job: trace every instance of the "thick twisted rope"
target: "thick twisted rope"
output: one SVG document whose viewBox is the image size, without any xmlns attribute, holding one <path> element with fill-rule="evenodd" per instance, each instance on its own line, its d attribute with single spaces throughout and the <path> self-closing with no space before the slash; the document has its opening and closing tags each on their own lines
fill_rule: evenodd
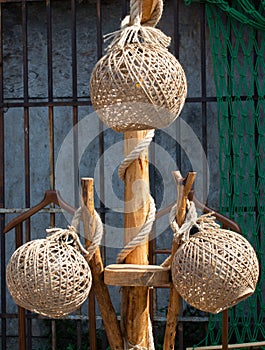
<svg viewBox="0 0 265 350">
<path fill-rule="evenodd" d="M 123 49 L 127 43 L 136 43 L 140 44 L 145 43 L 156 46 L 157 45 L 165 47 L 169 47 L 171 39 L 158 29 L 154 28 L 160 19 L 162 14 L 163 8 L 163 1 L 159 0 L 155 8 L 152 13 L 151 18 L 144 23 L 141 23 L 142 13 L 142 0 L 130 0 L 130 15 L 125 17 L 122 21 L 120 30 L 110 33 L 104 36 L 104 41 L 112 40 L 111 44 L 106 49 L 111 50 L 118 47 L 121 49 Z"/>
<path fill-rule="evenodd" d="M 200 231 L 204 229 L 210 229 L 212 228 L 217 229 L 221 226 L 215 221 L 214 212 L 204 214 L 198 217 L 195 206 L 194 202 L 188 200 L 187 203 L 188 212 L 185 219 L 184 223 L 181 227 L 177 224 L 176 217 L 178 210 L 178 203 L 172 206 L 171 210 L 169 214 L 169 222 L 172 229 L 174 235 L 173 238 L 175 240 L 179 243 L 188 241 L 192 227 L 196 227 Z M 161 266 L 166 267 L 170 266 L 172 258 L 171 254 L 170 256 L 165 259 Z"/>
<path fill-rule="evenodd" d="M 117 257 L 117 263 L 122 263 L 126 258 L 129 254 L 131 252 L 138 246 L 143 244 L 147 242 L 149 234 L 151 231 L 153 223 L 155 220 L 155 215 L 156 209 L 154 200 L 150 194 L 149 196 L 150 202 L 149 211 L 145 222 L 138 234 L 127 244 L 123 248 L 120 252 Z M 126 170 L 134 161 L 138 159 L 143 151 L 148 147 L 151 142 L 154 135 L 154 129 L 147 132 L 146 136 L 129 154 L 122 162 L 119 168 L 118 173 L 119 176 L 124 182 Z"/>
<path fill-rule="evenodd" d="M 172 207 L 169 216 L 169 222 L 174 234 L 174 239 L 180 242 L 188 242 L 190 234 L 190 230 L 194 227 L 198 228 L 199 231 L 206 229 L 212 229 L 212 228 L 216 229 L 221 228 L 219 224 L 215 222 L 215 218 L 212 213 L 204 214 L 198 217 L 194 202 L 187 200 L 187 205 L 188 211 L 184 222 L 181 227 L 177 224 L 176 217 L 178 206 L 177 204 Z"/>
<path fill-rule="evenodd" d="M 100 216 L 94 209 L 93 218 L 96 222 L 96 227 L 94 232 L 90 231 L 86 232 L 86 239 L 90 241 L 91 243 L 89 247 L 88 246 L 87 251 L 90 257 L 89 257 L 88 261 L 90 260 L 95 252 L 95 251 L 100 244 L 102 239 L 103 233 L 103 225 Z M 87 217 L 88 220 L 91 219 L 91 215 L 86 207 L 82 204 L 76 211 L 72 220 L 72 226 L 77 230 L 83 214 Z"/>
<path fill-rule="evenodd" d="M 148 147 L 152 140 L 154 136 L 155 132 L 155 130 L 151 130 L 149 131 L 148 131 L 144 139 L 130 152 L 122 162 L 119 167 L 118 171 L 118 175 L 121 179 L 123 182 L 125 178 L 126 169 L 137 159 L 138 159 L 142 152 Z"/>
<path fill-rule="evenodd" d="M 69 225 L 67 229 L 57 228 L 58 227 L 46 229 L 47 235 L 46 240 L 60 241 L 62 244 L 71 245 L 78 250 L 86 257 L 89 255 L 89 252 L 83 247 L 81 243 L 75 227 Z"/>
<path fill-rule="evenodd" d="M 94 217 L 96 221 L 96 227 L 95 232 L 88 232 L 88 236 L 87 238 L 91 243 L 89 247 L 86 250 L 81 243 L 78 234 L 78 227 L 81 220 L 81 217 L 83 213 L 90 218 L 90 215 L 86 207 L 83 205 L 75 211 L 70 227 L 69 225 L 67 229 L 58 228 L 54 228 L 46 229 L 47 234 L 47 239 L 60 240 L 62 243 L 71 245 L 78 249 L 85 257 L 87 261 L 90 261 L 97 247 L 100 245 L 103 234 L 103 225 L 99 215 L 95 210 L 94 213 Z"/>
<path fill-rule="evenodd" d="M 130 23 L 133 24 L 139 23 L 143 26 L 155 27 L 156 25 L 159 21 L 162 15 L 163 11 L 163 0 L 158 0 L 156 5 L 154 9 L 152 9 L 151 17 L 147 20 L 144 22 L 142 22 L 142 8 L 143 2 L 142 0 L 138 1 L 132 0 L 130 2 Z"/>
</svg>

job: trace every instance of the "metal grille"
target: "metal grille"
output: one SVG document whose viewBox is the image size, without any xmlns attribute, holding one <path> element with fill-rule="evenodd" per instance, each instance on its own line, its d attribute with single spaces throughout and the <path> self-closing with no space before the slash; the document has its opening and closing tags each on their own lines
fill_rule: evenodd
<svg viewBox="0 0 265 350">
<path fill-rule="evenodd" d="M 47 189 L 55 190 L 55 164 L 59 146 L 67 132 L 64 127 L 68 130 L 92 110 L 89 95 L 89 78 L 93 65 L 103 54 L 103 33 L 117 29 L 121 18 L 127 13 L 128 3 L 124 0 L 120 3 L 97 1 L 27 1 L 0 0 L 0 177 L 0 209 L 1 233 L 7 223 L 16 215 L 38 202 Z M 195 74 L 196 85 L 190 87 L 183 118 L 194 126 L 206 154 L 208 154 L 209 145 L 207 141 L 210 133 L 207 120 L 215 110 L 216 100 L 213 85 L 206 29 L 204 5 L 196 5 L 187 9 L 179 0 L 170 0 L 165 5 L 165 14 L 160 26 L 174 39 L 171 49 L 184 66 L 188 80 Z M 12 343 L 15 333 L 14 329 L 10 329 L 10 320 L 17 320 L 18 314 L 13 307 L 11 312 L 7 304 L 8 296 L 5 281 L 6 263 L 9 257 L 10 245 L 14 248 L 34 237 L 33 228 L 37 227 L 39 218 L 48 215 L 49 226 L 61 221 L 59 209 L 52 207 L 37 214 L 38 218 L 26 221 L 24 225 L 17 226 L 15 233 L 1 234 L 1 344 L 3 349 L 19 348 L 17 340 Z M 111 209 L 105 206 L 104 200 L 105 192 L 104 176 L 106 176 L 103 157 L 106 146 L 104 126 L 99 121 L 96 145 L 100 160 L 100 198 L 97 202 L 97 209 L 101 214 L 103 222 L 111 215 Z M 89 299 L 89 327 L 90 349 L 107 349 L 107 342 L 104 336 L 99 347 L 96 338 L 96 328 L 98 320 L 94 298 L 92 294 Z M 19 349 L 35 349 L 34 325 L 37 316 L 26 311 L 26 324 L 19 324 L 19 331 L 24 332 Z M 88 343 L 82 337 L 82 322 L 88 318 L 83 307 L 77 314 L 68 318 L 76 321 L 76 337 L 73 341 L 78 349 Z M 171 152 L 183 174 L 188 170 L 190 165 L 185 159 L 184 152 L 179 145 L 174 143 Z M 170 247 L 162 247 L 154 241 L 150 246 L 150 263 L 159 263 L 160 256 L 168 253 Z M 207 317 L 181 317 L 179 324 L 179 348 L 184 349 L 183 326 L 186 321 L 206 321 Z M 159 178 L 155 168 L 151 168 L 151 191 L 158 200 L 160 195 Z M 46 164 L 43 176 L 34 168 L 39 166 L 40 158 L 38 143 L 43 143 L 43 160 Z M 55 321 L 50 321 L 51 333 L 50 345 L 55 349 L 58 335 Z M 159 307 L 155 291 L 153 297 L 153 317 L 158 323 L 166 320 L 155 310 Z M 156 137 L 157 141 L 163 143 L 164 133 L 158 131 Z M 205 172 L 203 176 L 203 187 L 207 189 L 208 179 Z M 210 179 L 216 177 L 217 170 L 212 170 Z M 79 195 L 77 190 L 74 198 L 77 204 Z M 189 36 L 182 37 L 183 31 L 187 31 Z M 166 296 L 166 290 L 156 292 Z M 85 33 L 81 25 L 87 26 Z M 87 45 L 87 49 L 82 49 L 81 45 Z M 150 159 L 156 155 L 151 151 Z M 212 169 L 218 165 L 213 161 Z M 91 63 L 86 67 L 84 60 Z M 187 45 L 187 38 L 193 45 Z M 107 262 L 106 252 L 102 251 Z M 219 187 L 214 183 L 213 188 Z M 73 168 L 78 172 L 78 167 Z M 16 162 L 16 168 L 12 162 Z"/>
</svg>

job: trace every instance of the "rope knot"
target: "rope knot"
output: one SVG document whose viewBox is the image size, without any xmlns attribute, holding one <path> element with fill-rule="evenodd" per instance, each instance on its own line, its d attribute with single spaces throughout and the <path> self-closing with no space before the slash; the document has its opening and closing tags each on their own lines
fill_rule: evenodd
<svg viewBox="0 0 265 350">
<path fill-rule="evenodd" d="M 195 226 L 199 231 L 210 229 L 219 229 L 220 225 L 215 221 L 214 212 L 204 214 L 198 217 L 195 206 L 194 202 L 187 201 L 187 206 L 188 210 L 183 226 L 179 227 L 176 221 L 177 204 L 172 207 L 169 218 L 170 218 L 170 225 L 174 233 L 174 239 L 178 241 L 187 242 L 190 238 L 190 230 Z"/>
<path fill-rule="evenodd" d="M 52 241 L 57 241 L 61 243 L 59 244 L 66 245 L 70 245 L 81 252 L 85 257 L 89 255 L 89 252 L 83 247 L 81 243 L 75 227 L 69 225 L 67 229 L 58 228 L 54 228 L 46 229 L 47 234 L 47 238 L 45 239 Z"/>
<path fill-rule="evenodd" d="M 156 28 L 154 28 L 160 19 L 162 14 L 163 8 L 163 0 L 158 0 L 156 6 L 152 11 L 151 18 L 141 24 L 142 16 L 142 0 L 131 0 L 130 5 L 130 15 L 126 16 L 121 22 L 121 26 L 119 30 L 108 34 L 104 36 L 104 41 L 112 40 L 111 44 L 107 48 L 107 52 L 117 47 L 123 49 L 126 44 L 136 43 L 138 44 L 147 43 L 151 45 L 158 46 L 169 47 L 171 39 L 164 34 L 163 32 Z"/>
<path fill-rule="evenodd" d="M 178 208 L 176 203 L 172 208 L 170 214 L 170 225 L 174 233 L 174 239 L 176 240 L 185 242 L 189 240 L 189 235 L 192 228 L 192 227 L 197 226 L 197 220 L 198 218 L 195 206 L 193 202 L 191 202 L 187 201 L 188 212 L 186 216 L 185 220 L 182 226 L 180 228 L 176 221 L 176 213 Z"/>
</svg>

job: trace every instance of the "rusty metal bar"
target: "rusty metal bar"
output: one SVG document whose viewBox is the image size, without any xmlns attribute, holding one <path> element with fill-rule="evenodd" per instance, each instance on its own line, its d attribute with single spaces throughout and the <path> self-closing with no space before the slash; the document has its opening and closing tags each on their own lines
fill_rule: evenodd
<svg viewBox="0 0 265 350">
<path fill-rule="evenodd" d="M 48 87 L 48 101 L 51 102 L 53 101 L 53 77 L 52 54 L 52 11 L 51 4 L 50 0 L 46 0 L 46 9 L 47 31 L 47 65 Z M 52 105 L 48 105 L 48 114 L 49 136 L 49 171 L 50 189 L 53 190 L 55 189 L 54 163 L 54 110 Z M 51 227 L 55 226 L 55 214 L 51 212 L 50 217 L 50 223 Z M 50 207 L 55 207 L 52 203 Z"/>
<path fill-rule="evenodd" d="M 5 159 L 4 152 L 5 154 L 4 143 L 4 109 L 0 107 L 0 208 L 5 208 L 5 176 L 4 163 Z M 3 7 L 0 3 L 0 102 L 3 103 L 4 95 L 3 86 L 4 88 L 3 79 Z M 6 253 L 5 254 L 6 240 L 5 235 L 1 234 L 0 240 L 1 242 L 1 280 L 4 281 L 6 280 L 6 271 L 5 267 Z M 6 287 L 5 283 L 1 283 L 1 313 L 6 313 Z M 1 341 L 2 349 L 6 349 L 6 319 L 1 319 Z M 3 231 L 5 224 L 5 214 L 0 214 L 0 232 L 4 232 Z"/>
<path fill-rule="evenodd" d="M 100 119 L 99 124 L 99 136 L 98 140 L 99 144 L 99 153 L 100 161 L 99 165 L 100 179 L 100 197 L 101 219 L 104 225 L 105 222 L 105 214 L 104 210 L 105 206 L 105 185 L 104 181 L 105 177 L 104 160 L 104 124 Z M 97 57 L 98 61 L 102 56 L 103 52 L 103 47 L 102 42 L 103 44 L 102 25 L 102 0 L 96 0 L 97 23 Z M 103 263 L 105 265 L 105 250 L 104 239 L 102 242 L 101 255 Z M 93 341 L 96 345 L 96 335 L 93 335 L 94 339 Z M 94 318 L 96 317 L 95 308 L 93 308 Z M 95 349 L 90 348 L 93 350 Z M 91 342 L 91 337 L 90 340 Z"/>
<path fill-rule="evenodd" d="M 22 33 L 23 55 L 23 94 L 24 102 L 27 103 L 29 99 L 28 90 L 28 31 L 27 24 L 28 20 L 27 5 L 27 0 L 22 0 L 21 6 L 22 24 Z M 24 175 L 25 187 L 25 206 L 30 208 L 30 155 L 29 132 L 30 125 L 29 122 L 29 107 L 24 106 L 24 161 L 25 171 Z M 32 349 L 32 321 L 30 318 L 26 324 L 25 317 L 26 312 L 21 308 L 18 309 L 19 319 L 19 335 L 22 340 L 21 346 L 23 350 L 24 343 L 23 337 L 26 337 L 26 325 L 28 338 L 27 344 L 27 349 Z M 30 220 L 26 220 L 25 225 L 26 236 L 26 240 L 29 241 L 30 239 Z M 21 231 L 18 235 L 22 235 Z M 22 241 L 22 238 L 19 240 Z M 26 313 L 30 313 L 29 311 Z"/>
<path fill-rule="evenodd" d="M 96 330 L 96 320 L 95 316 L 96 312 L 95 307 L 95 296 L 92 287 L 92 289 L 90 292 L 88 299 L 88 308 L 89 322 L 89 326 L 90 344 L 90 349 L 93 350 L 97 350 Z"/>
<path fill-rule="evenodd" d="M 227 350 L 228 348 L 228 332 L 229 328 L 228 323 L 229 318 L 228 315 L 228 309 L 227 309 L 222 312 L 222 350 Z"/>
<path fill-rule="evenodd" d="M 83 96 L 78 98 L 74 102 L 71 97 L 54 97 L 54 100 L 51 101 L 47 101 L 47 98 L 38 98 L 30 97 L 28 102 L 21 101 L 20 103 L 20 98 L 14 99 L 7 98 L 4 102 L 0 102 L 0 107 L 4 108 L 27 107 L 45 107 L 76 106 L 91 106 L 90 96 L 85 97 Z M 216 102 L 218 98 L 214 97 L 206 97 L 204 100 L 199 97 L 187 97 L 185 103 L 201 103 L 202 101 L 207 102 Z M 242 101 L 246 101 L 248 97 L 246 96 L 241 96 Z M 225 102 L 226 98 L 224 95 L 223 99 Z M 258 99 L 252 96 L 254 100 Z M 236 98 L 232 97 L 232 101 Z"/>
<path fill-rule="evenodd" d="M 202 120 L 201 124 L 202 128 L 202 146 L 206 157 L 202 159 L 203 163 L 202 165 L 203 169 L 203 189 L 202 193 L 204 197 L 202 198 L 203 202 L 207 200 L 208 177 L 207 166 L 207 155 L 208 151 L 207 138 L 207 103 L 206 99 L 207 95 L 207 77 L 206 70 L 207 72 L 206 61 L 206 15 L 205 4 L 201 4 L 200 23 L 200 41 L 201 63 L 201 99 L 202 97 L 201 106 Z"/>
<path fill-rule="evenodd" d="M 72 60 L 71 64 L 72 68 L 72 98 L 73 102 L 77 102 L 77 53 L 76 30 L 76 0 L 71 0 L 71 34 Z M 77 128 L 78 118 L 78 107 L 75 105 L 73 105 L 72 110 L 72 121 L 73 127 L 75 126 L 73 135 L 74 139 L 74 165 L 73 163 L 74 171 L 74 179 L 78 179 L 78 132 Z M 82 325 L 81 320 L 77 320 L 76 323 L 77 338 L 76 342 L 77 348 L 81 348 L 82 342 Z M 74 188 L 75 207 L 79 207 L 79 192 L 77 186 L 75 186 L 76 182 L 75 180 L 73 184 Z M 81 306 L 76 312 L 77 314 L 81 315 Z"/>
<path fill-rule="evenodd" d="M 25 309 L 19 306 L 18 307 L 18 326 L 19 346 L 19 350 L 26 350 L 26 314 Z M 20 247 L 23 243 L 23 235 L 22 222 L 15 227 L 15 230 L 16 249 Z"/>
</svg>

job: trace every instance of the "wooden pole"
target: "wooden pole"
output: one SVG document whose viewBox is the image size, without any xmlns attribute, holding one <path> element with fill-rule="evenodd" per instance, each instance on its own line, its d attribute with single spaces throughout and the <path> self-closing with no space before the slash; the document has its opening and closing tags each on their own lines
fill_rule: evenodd
<svg viewBox="0 0 265 350">
<path fill-rule="evenodd" d="M 124 227 L 124 244 L 128 242 L 139 232 L 139 228 L 143 225 L 146 220 L 149 209 L 149 191 L 148 148 L 139 158 L 130 165 L 127 170 L 125 176 L 125 183 L 124 194 L 125 204 Z M 123 287 L 121 311 L 122 328 L 125 335 L 126 339 L 130 344 L 134 345 L 138 344 L 143 347 L 148 347 L 148 330 L 149 308 L 149 287 L 134 287 Z M 148 265 L 148 243 L 138 247 L 127 256 L 125 263 Z M 124 150 L 125 156 L 133 150 L 137 143 L 145 137 L 147 131 L 128 131 L 124 133 Z M 142 24 L 150 19 L 157 4 L 158 0 L 143 0 L 142 5 Z M 141 180 L 138 187 L 135 193 L 133 189 L 133 186 L 137 180 Z M 132 201 L 135 204 L 132 206 Z"/>
<path fill-rule="evenodd" d="M 108 339 L 111 350 L 123 350 L 123 340 L 121 330 L 110 297 L 108 289 L 104 282 L 103 273 L 104 269 L 101 257 L 99 246 L 95 252 L 89 263 L 91 270 L 93 283 L 92 287 L 97 299 L 102 318 Z M 85 237 L 88 237 L 88 232 L 95 232 L 96 222 L 94 215 L 94 182 L 92 178 L 82 178 L 81 182 L 83 202 L 90 215 L 82 215 L 84 227 L 84 233 Z M 85 244 L 87 248 L 90 246 L 91 242 L 86 238 Z"/>
<path fill-rule="evenodd" d="M 157 6 L 158 0 L 143 0 L 142 11 L 142 18 L 141 23 L 144 23 L 148 21 L 151 17 L 154 11 L 156 6 Z"/>
<path fill-rule="evenodd" d="M 170 284 L 170 296 L 168 308 L 167 321 L 163 349 L 164 350 L 174 349 L 176 330 L 178 315 L 180 304 L 180 297 L 175 288 L 172 282 Z M 178 212 L 176 217 L 177 222 L 180 228 L 185 220 L 186 212 L 186 208 L 188 196 L 189 193 L 195 180 L 196 174 L 195 172 L 189 172 L 185 180 L 181 175 L 179 171 L 176 171 L 172 173 L 178 189 L 178 204 L 179 202 Z M 173 240 L 170 264 L 172 268 L 172 261 L 175 253 L 179 246 L 177 242 Z"/>
<path fill-rule="evenodd" d="M 127 169 L 125 175 L 125 185 L 124 192 L 125 206 L 124 225 L 125 229 L 124 238 L 124 244 L 128 243 L 139 231 L 142 225 L 145 223 L 149 209 L 149 182 L 148 159 L 148 147 L 138 159 L 133 162 Z M 121 310 L 122 316 L 122 327 L 128 344 L 135 345 L 139 345 L 143 347 L 148 347 L 148 329 L 149 307 L 148 287 L 124 287 L 122 297 L 122 306 Z M 129 131 L 124 133 L 124 151 L 126 157 L 135 147 L 146 135 L 146 131 Z M 137 247 L 127 257 L 125 261 L 128 264 L 148 264 L 148 241 L 147 243 Z"/>
</svg>

